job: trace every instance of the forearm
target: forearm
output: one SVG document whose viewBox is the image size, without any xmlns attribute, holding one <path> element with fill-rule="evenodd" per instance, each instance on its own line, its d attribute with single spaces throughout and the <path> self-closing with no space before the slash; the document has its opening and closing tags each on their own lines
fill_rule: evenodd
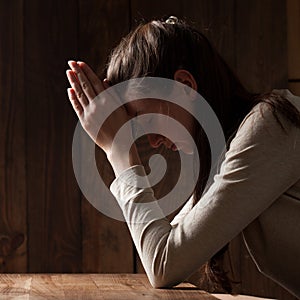
<svg viewBox="0 0 300 300">
<path fill-rule="evenodd" d="M 125 153 L 128 151 L 122 149 L 122 147 L 115 148 L 115 149 L 106 155 L 114 171 L 116 177 L 118 177 L 122 172 L 131 167 L 137 165 L 142 165 L 137 149 L 135 143 L 134 143 L 129 152 L 130 153 Z"/>
<path fill-rule="evenodd" d="M 172 286 L 184 280 L 189 274 L 185 276 L 181 273 L 181 269 L 176 269 L 175 262 L 170 255 L 169 250 L 174 247 L 168 243 L 173 241 L 172 232 L 172 227 L 169 222 L 165 217 L 154 196 L 151 188 L 142 188 L 138 185 L 146 186 L 146 178 L 143 176 L 144 172 L 143 167 L 134 167 L 126 171 L 117 178 L 111 186 L 111 190 L 118 201 L 122 210 L 132 237 L 148 277 L 153 287 L 163 287 Z M 140 179 L 144 178 L 144 182 Z"/>
</svg>

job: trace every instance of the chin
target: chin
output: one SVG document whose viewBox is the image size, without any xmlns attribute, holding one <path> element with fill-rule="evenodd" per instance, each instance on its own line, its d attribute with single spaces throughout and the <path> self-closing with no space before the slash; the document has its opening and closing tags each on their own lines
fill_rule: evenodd
<svg viewBox="0 0 300 300">
<path fill-rule="evenodd" d="M 177 150 L 180 151 L 181 151 L 186 154 L 189 155 L 193 155 L 194 153 L 194 149 L 187 144 L 181 144 L 183 145 L 178 145 L 178 146 Z"/>
<path fill-rule="evenodd" d="M 182 147 L 181 151 L 188 155 L 193 155 L 194 153 L 193 149 L 183 149 Z"/>
</svg>

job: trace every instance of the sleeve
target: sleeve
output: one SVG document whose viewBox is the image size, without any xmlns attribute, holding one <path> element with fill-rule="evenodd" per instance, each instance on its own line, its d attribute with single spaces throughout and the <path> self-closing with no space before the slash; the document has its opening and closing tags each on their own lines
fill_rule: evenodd
<svg viewBox="0 0 300 300">
<path fill-rule="evenodd" d="M 122 210 L 134 242 L 152 287 L 171 287 L 183 281 L 247 226 L 265 210 L 282 194 L 299 179 L 300 160 L 299 156 L 300 146 L 299 129 L 282 118 L 281 122 L 286 126 L 288 132 L 284 132 L 271 112 L 265 104 L 261 104 L 251 111 L 242 122 L 235 137 L 231 142 L 230 148 L 226 153 L 219 172 L 214 178 L 214 182 L 196 205 L 190 210 L 173 227 L 164 216 L 149 186 L 140 187 L 136 184 L 140 175 L 145 175 L 143 166 L 135 166 L 123 172 L 111 185 L 111 190 L 118 202 Z"/>
<path fill-rule="evenodd" d="M 191 196 L 179 212 L 172 220 L 170 224 L 173 226 L 174 226 L 180 222 L 193 207 L 193 196 Z"/>
</svg>

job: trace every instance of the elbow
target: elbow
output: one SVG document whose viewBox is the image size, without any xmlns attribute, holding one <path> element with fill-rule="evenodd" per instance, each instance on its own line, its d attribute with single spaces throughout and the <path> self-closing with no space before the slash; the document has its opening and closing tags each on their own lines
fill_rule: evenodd
<svg viewBox="0 0 300 300">
<path fill-rule="evenodd" d="M 153 280 L 149 280 L 152 287 L 156 289 L 172 288 L 174 285 L 168 283 L 163 281 L 164 280 L 159 280 L 155 279 Z"/>
<path fill-rule="evenodd" d="M 150 277 L 148 274 L 148 278 L 150 283 L 153 288 L 158 289 L 171 288 L 176 285 L 180 283 L 182 281 L 173 280 L 175 279 L 164 275 L 165 276 L 160 276 L 153 274 Z"/>
<path fill-rule="evenodd" d="M 173 256 L 170 249 L 169 242 L 169 232 L 166 232 L 156 245 L 155 249 L 151 249 L 149 245 L 141 245 L 141 249 L 146 253 L 151 253 L 151 255 L 145 255 L 142 260 L 144 268 L 148 277 L 150 283 L 152 287 L 156 289 L 171 288 L 181 282 L 182 276 L 181 271 L 175 267 Z"/>
<path fill-rule="evenodd" d="M 170 263 L 167 259 L 163 260 L 159 260 L 159 264 L 155 259 L 153 260 L 151 268 L 145 268 L 146 273 L 148 277 L 150 283 L 153 288 L 158 289 L 171 288 L 177 285 L 183 281 L 184 277 L 182 273 L 177 269 L 177 270 L 173 268 L 174 265 Z"/>
</svg>

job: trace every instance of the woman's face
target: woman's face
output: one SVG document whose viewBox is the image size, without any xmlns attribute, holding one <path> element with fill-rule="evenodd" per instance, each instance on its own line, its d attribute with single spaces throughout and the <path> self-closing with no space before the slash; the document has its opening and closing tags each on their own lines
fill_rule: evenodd
<svg viewBox="0 0 300 300">
<path fill-rule="evenodd" d="M 193 147 L 187 135 L 194 137 L 194 119 L 188 112 L 179 106 L 173 103 L 156 99 L 141 99 L 143 100 L 138 100 L 125 104 L 125 106 L 130 116 L 137 117 L 137 121 L 139 122 L 139 116 L 143 116 L 143 122 L 140 122 L 142 127 L 146 125 L 148 130 L 150 128 L 153 133 L 147 135 L 151 147 L 156 148 L 163 144 L 165 147 L 175 151 L 180 150 L 187 154 L 193 154 Z M 171 118 L 175 119 L 179 123 L 185 127 L 187 131 L 182 130 L 183 126 L 178 126 L 173 122 Z M 156 134 L 163 131 L 163 132 L 167 132 L 166 135 Z M 155 117 L 147 116 L 149 113 L 155 114 Z M 167 137 L 172 136 L 172 140 Z M 162 118 L 160 114 L 164 115 Z"/>
</svg>

